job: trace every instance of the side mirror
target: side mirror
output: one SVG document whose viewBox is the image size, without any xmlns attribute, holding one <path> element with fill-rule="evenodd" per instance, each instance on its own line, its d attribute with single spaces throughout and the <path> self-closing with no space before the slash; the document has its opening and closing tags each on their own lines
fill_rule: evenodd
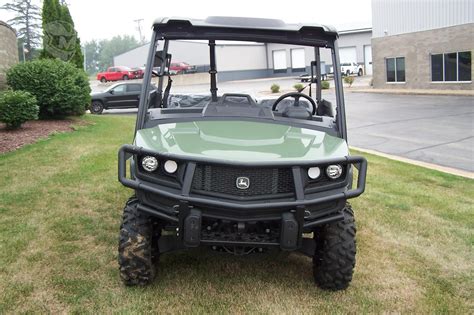
<svg viewBox="0 0 474 315">
<path fill-rule="evenodd" d="M 164 51 L 156 51 L 154 61 L 154 63 L 153 67 L 161 67 L 163 64 L 168 65 L 171 61 L 172 54 L 167 54 L 165 60 L 162 58 L 163 52 Z"/>
<path fill-rule="evenodd" d="M 108 91 L 109 93 L 113 95 L 114 94 L 114 90 L 112 89 Z"/>
</svg>

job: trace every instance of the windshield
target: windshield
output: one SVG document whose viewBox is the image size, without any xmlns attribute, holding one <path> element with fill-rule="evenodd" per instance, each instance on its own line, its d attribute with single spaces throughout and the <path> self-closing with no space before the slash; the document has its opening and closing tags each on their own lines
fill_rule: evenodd
<svg viewBox="0 0 474 315">
<path fill-rule="evenodd" d="M 199 119 L 218 116 L 222 118 L 249 118 L 293 121 L 297 120 L 301 123 L 317 125 L 332 129 L 341 136 L 346 136 L 338 130 L 345 130 L 345 118 L 342 110 L 340 115 L 338 109 L 343 103 L 342 84 L 340 73 L 333 70 L 339 68 L 336 51 L 333 47 L 334 42 L 328 42 L 324 45 L 303 45 L 264 42 L 228 40 L 174 40 L 166 39 L 157 41 L 150 49 L 144 79 L 158 86 L 153 96 L 148 89 L 142 91 L 136 129 L 142 129 L 147 121 L 166 119 L 172 114 L 175 120 L 183 117 Z"/>
<path fill-rule="evenodd" d="M 215 41 L 215 47 L 217 98 L 227 93 L 249 94 L 255 101 L 257 105 L 271 108 L 274 100 L 284 93 L 293 92 L 299 92 L 309 96 L 317 102 L 323 99 L 333 102 L 335 98 L 333 78 L 330 72 L 332 68 L 331 49 L 327 48 L 320 48 L 321 61 L 319 69 L 323 90 L 318 101 L 317 96 L 317 77 L 315 47 L 280 44 L 239 41 Z M 162 85 L 163 94 L 167 93 L 162 104 L 149 104 L 148 108 L 176 108 L 204 107 L 212 101 L 211 95 L 210 74 L 211 67 L 209 42 L 202 40 L 170 40 L 168 44 L 168 60 L 161 65 L 154 64 L 155 75 L 150 80 L 157 86 Z M 295 101 L 288 97 L 277 107 L 281 112 Z M 159 40 L 155 54 L 160 55 L 165 45 L 164 40 Z M 306 99 L 301 99 L 301 104 L 311 111 L 311 103 Z M 160 71 L 163 64 L 163 76 L 156 76 Z"/>
</svg>

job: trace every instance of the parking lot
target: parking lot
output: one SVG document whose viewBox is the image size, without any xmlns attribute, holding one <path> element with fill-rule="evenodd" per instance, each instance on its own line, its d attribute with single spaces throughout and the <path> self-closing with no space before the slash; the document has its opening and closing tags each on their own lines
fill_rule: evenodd
<svg viewBox="0 0 474 315">
<path fill-rule="evenodd" d="M 473 100 L 471 96 L 407 95 L 363 93 L 352 93 L 346 86 L 345 93 L 350 145 L 417 160 L 467 171 L 474 172 L 473 154 L 474 140 L 474 115 Z M 298 82 L 294 79 L 287 78 L 283 79 L 267 79 L 225 82 L 218 85 L 219 93 L 232 92 L 246 93 L 257 96 L 270 96 L 269 88 L 272 83 L 278 83 L 281 87 L 283 92 L 292 90 L 292 85 Z M 173 87 L 173 92 L 187 93 L 204 92 L 208 90 L 208 85 L 184 85 Z M 323 97 L 334 102 L 334 89 L 323 91 Z M 133 113 L 137 110 L 111 110 L 103 113 Z M 97 83 L 91 83 L 92 89 L 97 91 L 105 88 Z M 361 84 L 367 84 L 369 78 L 355 78 Z"/>
</svg>

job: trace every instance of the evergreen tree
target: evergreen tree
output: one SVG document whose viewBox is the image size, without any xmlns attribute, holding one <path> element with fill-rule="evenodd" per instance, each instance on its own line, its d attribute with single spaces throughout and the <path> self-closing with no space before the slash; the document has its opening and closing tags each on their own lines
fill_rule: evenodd
<svg viewBox="0 0 474 315">
<path fill-rule="evenodd" d="M 18 36 L 20 56 L 23 54 L 23 43 L 25 47 L 25 60 L 31 60 L 35 54 L 35 50 L 40 44 L 40 21 L 41 19 L 39 7 L 33 4 L 31 0 L 17 0 L 6 4 L 0 8 L 6 10 L 15 12 L 16 16 L 7 22 L 15 28 Z"/>
<path fill-rule="evenodd" d="M 76 40 L 74 49 L 74 53 L 72 57 L 69 61 L 74 64 L 79 68 L 83 69 L 84 58 L 80 42 L 80 39 L 76 30 L 75 29 L 73 20 L 69 10 L 66 3 L 65 5 L 60 5 L 61 11 L 61 20 L 72 28 L 71 30 L 74 32 Z"/>
<path fill-rule="evenodd" d="M 47 32 L 51 29 L 51 25 L 60 21 L 60 9 L 58 0 L 43 0 L 42 15 L 43 39 L 43 49 L 41 53 L 41 58 L 55 58 L 57 57 L 47 48 L 57 46 L 59 42 L 57 37 L 51 36 Z"/>
</svg>

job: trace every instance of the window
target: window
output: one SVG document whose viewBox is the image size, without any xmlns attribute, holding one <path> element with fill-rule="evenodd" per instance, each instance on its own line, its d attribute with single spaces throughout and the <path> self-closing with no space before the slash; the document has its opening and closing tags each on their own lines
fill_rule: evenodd
<svg viewBox="0 0 474 315">
<path fill-rule="evenodd" d="M 122 84 L 120 85 L 118 85 L 112 89 L 114 92 L 114 94 L 120 94 L 125 92 L 126 85 Z"/>
<path fill-rule="evenodd" d="M 434 82 L 448 82 L 471 81 L 471 51 L 466 51 L 464 52 L 459 52 L 440 54 L 431 54 L 431 70 L 432 76 L 431 80 Z"/>
<path fill-rule="evenodd" d="M 127 86 L 127 92 L 140 92 L 141 90 L 141 85 L 139 84 L 130 84 L 128 85 Z"/>
<path fill-rule="evenodd" d="M 287 73 L 287 69 L 286 50 L 277 50 L 273 51 L 273 63 L 274 73 Z"/>
<path fill-rule="evenodd" d="M 302 72 L 306 70 L 305 53 L 305 49 L 303 48 L 301 48 L 296 49 L 291 49 L 291 63 L 292 71 L 295 72 Z"/>
<path fill-rule="evenodd" d="M 397 57 L 395 58 L 386 58 L 386 68 L 387 82 L 405 82 L 405 58 L 403 57 Z"/>
</svg>

